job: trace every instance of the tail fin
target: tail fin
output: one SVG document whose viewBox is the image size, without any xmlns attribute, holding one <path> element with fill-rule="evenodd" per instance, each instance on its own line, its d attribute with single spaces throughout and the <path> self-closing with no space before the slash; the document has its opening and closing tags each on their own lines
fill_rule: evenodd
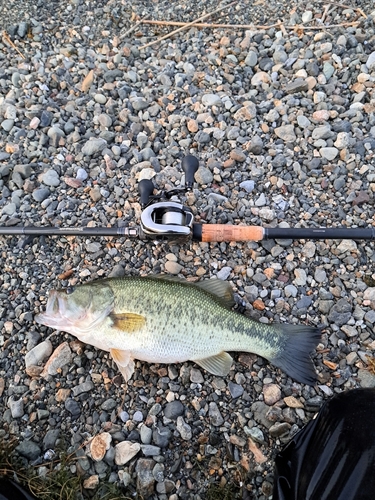
<svg viewBox="0 0 375 500">
<path fill-rule="evenodd" d="M 295 325 L 280 324 L 280 341 L 281 343 L 279 351 L 275 357 L 268 359 L 272 364 L 280 368 L 291 377 L 297 381 L 309 385 L 315 385 L 317 377 L 312 361 L 309 355 L 316 347 L 320 340 L 321 336 L 321 330 L 313 327 L 301 325 L 293 326 Z"/>
</svg>

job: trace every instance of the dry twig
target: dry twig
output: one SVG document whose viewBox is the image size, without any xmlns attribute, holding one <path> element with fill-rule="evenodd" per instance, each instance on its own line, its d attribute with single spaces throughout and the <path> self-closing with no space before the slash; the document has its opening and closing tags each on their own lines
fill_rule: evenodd
<svg viewBox="0 0 375 500">
<path fill-rule="evenodd" d="M 323 3 L 333 5 L 337 7 L 339 7 L 343 9 L 350 9 L 358 12 L 365 18 L 367 18 L 367 16 L 363 11 L 363 10 L 357 7 L 345 5 L 340 3 L 334 2 L 330 0 L 314 0 L 319 3 Z"/>
<path fill-rule="evenodd" d="M 25 59 L 25 57 L 15 45 L 10 38 L 7 32 L 4 29 L 3 34 L 3 38 L 11 47 L 15 49 L 17 53 L 21 56 L 22 59 Z"/>
<path fill-rule="evenodd" d="M 237 25 L 229 24 L 207 23 L 201 23 L 194 21 L 188 24 L 189 27 L 212 28 L 222 28 L 245 29 L 262 29 L 267 30 L 275 27 L 279 27 L 279 22 L 271 25 Z M 283 25 L 284 28 L 290 30 L 295 30 L 296 28 L 300 28 L 308 30 L 319 30 L 327 28 L 332 28 L 350 26 L 354 26 L 358 25 L 361 21 L 354 21 L 352 22 L 346 22 L 324 26 L 325 25 L 317 26 L 306 26 L 301 24 L 299 25 L 287 26 Z M 188 25 L 184 22 L 170 21 L 163 21 L 147 20 L 143 20 L 142 23 L 145 24 L 163 25 L 180 26 L 185 27 Z M 177 30 L 169 34 L 166 38 L 175 33 Z M 156 40 L 154 44 L 161 39 Z M 144 46 L 139 48 L 144 48 Z"/>
<path fill-rule="evenodd" d="M 170 33 L 159 38 L 140 47 L 139 50 L 146 48 L 172 36 L 173 35 L 190 27 L 204 19 L 205 19 L 222 10 L 225 10 L 237 3 L 233 2 L 227 5 L 218 7 L 218 8 L 211 12 L 200 17 L 189 23 L 183 23 L 183 25 L 179 28 L 175 30 Z M 144 20 L 143 23 L 145 22 Z"/>
<path fill-rule="evenodd" d="M 143 18 L 139 19 L 133 26 L 124 33 L 120 35 L 120 39 L 122 39 L 126 37 L 134 31 L 135 31 L 138 26 L 143 23 L 143 22 L 145 18 L 144 16 Z"/>
</svg>

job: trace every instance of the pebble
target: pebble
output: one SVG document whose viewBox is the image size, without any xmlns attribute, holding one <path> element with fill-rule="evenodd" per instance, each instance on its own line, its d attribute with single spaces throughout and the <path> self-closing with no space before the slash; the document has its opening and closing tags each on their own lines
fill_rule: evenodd
<svg viewBox="0 0 375 500">
<path fill-rule="evenodd" d="M 202 96 L 202 104 L 209 107 L 214 106 L 218 106 L 222 105 L 222 101 L 220 97 L 218 95 L 212 94 L 206 94 Z"/>
<path fill-rule="evenodd" d="M 41 450 L 39 446 L 34 442 L 30 440 L 23 440 L 15 448 L 18 453 L 22 456 L 32 461 L 37 459 L 41 454 Z"/>
<path fill-rule="evenodd" d="M 285 142 L 294 142 L 297 138 L 295 134 L 294 127 L 293 125 L 283 125 L 283 126 L 275 128 L 275 132 L 276 136 L 283 140 Z"/>
<path fill-rule="evenodd" d="M 204 167 L 200 167 L 195 174 L 195 179 L 198 184 L 203 185 L 210 185 L 213 180 L 213 175 L 211 171 L 207 168 Z"/>
<path fill-rule="evenodd" d="M 192 431 L 190 425 L 185 422 L 182 416 L 178 416 L 177 419 L 176 427 L 178 432 L 179 432 L 182 439 L 187 441 L 191 440 L 192 436 Z"/>
<path fill-rule="evenodd" d="M 26 353 L 25 358 L 25 364 L 26 368 L 27 368 L 33 365 L 37 365 L 42 362 L 46 359 L 50 357 L 53 349 L 52 344 L 49 340 L 46 340 L 37 345 L 28 352 Z"/>
<path fill-rule="evenodd" d="M 216 427 L 220 427 L 224 422 L 224 420 L 218 407 L 216 403 L 215 402 L 211 402 L 210 404 L 209 402 L 209 416 L 211 425 L 215 426 Z"/>
<path fill-rule="evenodd" d="M 165 417 L 172 420 L 176 420 L 177 418 L 178 417 L 183 415 L 185 410 L 184 405 L 179 400 L 175 400 L 166 404 L 163 411 Z"/>
<path fill-rule="evenodd" d="M 17 418 L 21 418 L 24 414 L 24 406 L 23 399 L 21 398 L 17 400 L 10 398 L 8 402 L 8 405 L 11 411 L 12 418 L 17 419 Z"/>
<path fill-rule="evenodd" d="M 90 444 L 90 450 L 91 456 L 94 461 L 99 462 L 103 459 L 106 453 L 110 446 L 112 440 L 112 436 L 108 432 L 104 432 L 99 434 L 94 437 Z"/>
<path fill-rule="evenodd" d="M 107 142 L 103 139 L 98 139 L 92 138 L 86 142 L 82 148 L 82 154 L 86 155 L 87 156 L 92 156 L 102 151 L 106 148 L 107 144 Z"/>
<path fill-rule="evenodd" d="M 51 169 L 50 169 L 43 173 L 40 177 L 40 181 L 44 183 L 46 185 L 52 187 L 56 187 L 60 185 L 60 179 L 59 175 L 55 170 Z"/>
<path fill-rule="evenodd" d="M 265 403 L 270 406 L 274 405 L 275 403 L 281 399 L 281 391 L 279 387 L 275 384 L 266 384 L 263 389 L 264 399 Z"/>
<path fill-rule="evenodd" d="M 117 465 L 124 465 L 130 461 L 141 449 L 141 445 L 138 443 L 133 443 L 129 441 L 123 441 L 115 445 L 115 456 L 114 460 Z"/>
<path fill-rule="evenodd" d="M 48 375 L 57 375 L 62 367 L 63 367 L 71 362 L 72 354 L 71 350 L 67 342 L 63 342 L 54 350 L 51 356 L 48 360 L 45 366 L 41 375 L 42 377 L 46 377 Z"/>
<path fill-rule="evenodd" d="M 228 384 L 228 388 L 233 399 L 234 399 L 238 398 L 242 396 L 244 392 L 244 388 L 240 385 L 232 382 L 230 381 Z"/>
</svg>

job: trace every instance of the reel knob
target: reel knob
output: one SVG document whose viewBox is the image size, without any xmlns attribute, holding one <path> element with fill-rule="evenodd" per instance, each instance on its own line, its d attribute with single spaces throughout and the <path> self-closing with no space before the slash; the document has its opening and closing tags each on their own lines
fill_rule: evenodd
<svg viewBox="0 0 375 500">
<path fill-rule="evenodd" d="M 185 181 L 186 187 L 187 189 L 191 189 L 193 185 L 194 181 L 194 175 L 197 170 L 198 170 L 199 166 L 199 162 L 197 158 L 192 155 L 188 155 L 183 158 L 181 165 L 185 173 Z"/>
<path fill-rule="evenodd" d="M 154 190 L 154 186 L 153 182 L 149 179 L 143 179 L 139 182 L 138 186 L 138 190 L 140 197 L 140 202 L 142 209 L 146 207 L 150 201 L 150 197 L 152 194 Z"/>
</svg>

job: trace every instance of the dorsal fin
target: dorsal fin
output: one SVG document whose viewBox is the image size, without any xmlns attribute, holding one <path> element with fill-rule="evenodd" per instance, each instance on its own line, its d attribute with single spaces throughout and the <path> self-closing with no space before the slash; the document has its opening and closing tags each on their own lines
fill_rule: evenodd
<svg viewBox="0 0 375 500">
<path fill-rule="evenodd" d="M 203 290 L 211 294 L 216 296 L 224 306 L 229 308 L 234 307 L 235 303 L 232 286 L 228 282 L 218 279 L 209 279 L 196 282 L 188 282 L 186 279 L 175 276 L 160 274 L 156 274 L 149 277 L 177 283 L 181 283 L 185 285 L 194 286 Z"/>
</svg>

